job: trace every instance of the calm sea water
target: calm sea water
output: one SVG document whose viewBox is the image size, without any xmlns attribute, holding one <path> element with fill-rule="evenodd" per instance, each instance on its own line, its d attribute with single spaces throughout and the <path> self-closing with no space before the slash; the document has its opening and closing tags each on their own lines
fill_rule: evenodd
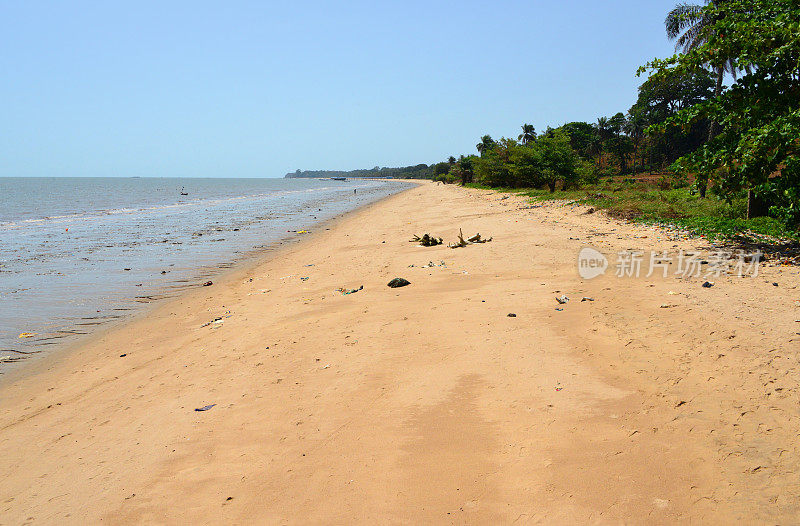
<svg viewBox="0 0 800 526">
<path fill-rule="evenodd" d="M 408 183 L 397 181 L 341 181 L 302 179 L 55 178 L 0 178 L 0 372 L 11 363 L 6 357 L 20 357 L 19 351 L 45 350 L 126 313 L 154 299 L 186 287 L 254 251 L 300 230 L 408 187 Z M 19 338 L 21 333 L 37 333 L 29 338 Z"/>
</svg>

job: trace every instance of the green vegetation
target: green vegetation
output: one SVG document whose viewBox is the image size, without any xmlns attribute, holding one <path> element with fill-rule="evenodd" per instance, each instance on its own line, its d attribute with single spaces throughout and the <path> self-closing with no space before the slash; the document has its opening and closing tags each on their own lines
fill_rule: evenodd
<svg viewBox="0 0 800 526">
<path fill-rule="evenodd" d="M 653 60 L 640 71 L 651 71 L 651 78 L 660 79 L 710 69 L 718 72 L 724 69 L 741 75 L 730 88 L 718 88 L 713 97 L 683 109 L 660 124 L 651 127 L 653 132 L 692 126 L 701 121 L 712 122 L 709 139 L 695 151 L 680 158 L 673 168 L 680 173 L 695 173 L 703 186 L 707 180 L 716 193 L 728 199 L 745 189 L 751 193 L 751 207 L 759 200 L 771 215 L 796 228 L 800 222 L 800 6 L 796 0 L 717 0 L 704 7 L 698 16 L 702 26 L 698 43 L 684 53 L 665 60 Z"/>
<path fill-rule="evenodd" d="M 569 137 L 563 130 L 555 130 L 544 136 L 530 139 L 525 143 L 518 143 L 514 140 L 504 138 L 489 148 L 484 149 L 480 157 L 470 159 L 475 180 L 487 185 L 497 187 L 531 187 L 546 186 L 554 192 L 559 182 L 564 188 L 576 185 L 586 167 L 579 156 L 571 146 Z M 461 160 L 454 169 L 459 170 Z"/>
<path fill-rule="evenodd" d="M 800 233 L 789 228 L 779 219 L 768 217 L 745 218 L 747 203 L 746 196 L 741 196 L 729 201 L 717 197 L 701 198 L 686 188 L 662 188 L 663 181 L 650 181 L 638 179 L 617 177 L 607 179 L 599 183 L 552 192 L 547 189 L 504 188 L 499 190 L 530 196 L 534 202 L 553 200 L 570 201 L 605 211 L 611 216 L 633 221 L 661 224 L 681 228 L 695 234 L 706 236 L 712 241 L 725 238 L 742 237 L 753 240 L 760 240 L 765 236 L 775 239 L 789 239 L 800 240 Z M 487 189 L 492 187 L 473 183 L 468 186 Z"/>
<path fill-rule="evenodd" d="M 675 161 L 699 148 L 708 138 L 710 123 L 702 119 L 687 126 L 658 130 L 655 126 L 665 122 L 683 110 L 713 97 L 714 80 L 710 71 L 697 71 L 650 78 L 642 84 L 636 101 L 626 114 L 619 112 L 609 117 L 601 117 L 593 124 L 586 122 L 569 122 L 556 128 L 548 127 L 540 136 L 532 125 L 524 124 L 516 140 L 504 137 L 497 140 L 485 134 L 476 146 L 479 155 L 462 156 L 455 163 L 451 161 L 448 173 L 435 173 L 434 180 L 465 184 L 472 182 L 494 187 L 546 187 L 552 192 L 559 188 L 566 188 L 596 183 L 600 179 L 617 175 L 665 173 Z M 688 183 L 688 176 L 675 177 L 674 183 Z"/>
<path fill-rule="evenodd" d="M 638 71 L 650 74 L 640 87 L 637 100 L 627 112 L 599 118 L 595 123 L 571 122 L 537 136 L 532 125 L 525 124 L 517 140 L 484 136 L 477 146 L 480 156 L 467 158 L 475 169 L 466 178 L 458 160 L 444 180 L 451 182 L 472 183 L 485 187 L 521 189 L 536 199 L 573 199 L 629 219 L 672 223 L 712 237 L 763 236 L 798 239 L 800 217 L 800 5 L 796 0 L 709 0 L 703 5 L 679 4 L 665 17 L 666 36 L 676 42 L 676 56 L 652 61 Z M 734 80 L 731 86 L 725 86 L 726 73 Z"/>
</svg>

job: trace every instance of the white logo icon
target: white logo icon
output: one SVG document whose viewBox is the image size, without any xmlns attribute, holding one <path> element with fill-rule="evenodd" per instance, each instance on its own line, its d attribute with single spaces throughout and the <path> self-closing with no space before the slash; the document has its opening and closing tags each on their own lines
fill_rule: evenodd
<svg viewBox="0 0 800 526">
<path fill-rule="evenodd" d="M 578 259 L 578 271 L 580 276 L 585 279 L 591 279 L 604 274 L 609 265 L 606 257 L 599 251 L 591 247 L 585 247 L 579 252 Z"/>
</svg>

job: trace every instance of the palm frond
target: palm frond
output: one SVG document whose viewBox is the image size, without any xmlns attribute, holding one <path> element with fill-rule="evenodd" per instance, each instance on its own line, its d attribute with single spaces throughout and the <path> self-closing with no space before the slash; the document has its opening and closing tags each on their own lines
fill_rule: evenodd
<svg viewBox="0 0 800 526">
<path fill-rule="evenodd" d="M 676 41 L 675 50 L 678 51 L 688 52 L 704 43 L 705 39 L 704 33 L 706 28 L 702 23 L 700 23 L 688 28 Z"/>
<path fill-rule="evenodd" d="M 668 38 L 672 40 L 678 37 L 687 29 L 696 25 L 702 21 L 704 17 L 704 7 L 696 4 L 680 3 L 669 12 L 665 20 L 665 26 Z"/>
</svg>

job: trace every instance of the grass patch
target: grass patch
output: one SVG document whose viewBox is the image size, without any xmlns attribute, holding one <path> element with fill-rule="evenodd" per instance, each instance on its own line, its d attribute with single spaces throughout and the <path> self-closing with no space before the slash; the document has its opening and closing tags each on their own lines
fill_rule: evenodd
<svg viewBox="0 0 800 526">
<path fill-rule="evenodd" d="M 626 179 L 621 181 L 606 180 L 595 185 L 586 186 L 579 189 L 561 190 L 552 193 L 547 190 L 531 189 L 510 191 L 527 195 L 535 201 L 558 200 L 573 200 L 605 211 L 612 216 L 628 220 L 677 226 L 699 235 L 703 235 L 713 242 L 720 239 L 744 238 L 758 240 L 766 236 L 776 241 L 800 239 L 800 233 L 787 228 L 783 223 L 773 218 L 765 217 L 746 219 L 746 201 L 743 197 L 730 203 L 712 196 L 702 199 L 690 193 L 687 188 L 661 189 L 653 182 Z"/>
<path fill-rule="evenodd" d="M 756 241 L 795 241 L 800 240 L 799 232 L 788 230 L 783 223 L 774 218 L 762 217 L 750 219 L 742 218 L 696 217 L 692 218 L 678 218 L 670 223 L 680 226 L 695 234 L 706 236 L 712 242 L 718 239 L 730 239 L 741 237 Z"/>
<path fill-rule="evenodd" d="M 528 194 L 531 190 L 527 188 L 516 188 L 496 187 L 492 187 L 485 185 L 477 183 L 468 183 L 464 185 L 464 187 L 485 190 L 490 190 L 503 193 L 520 194 Z"/>
</svg>

